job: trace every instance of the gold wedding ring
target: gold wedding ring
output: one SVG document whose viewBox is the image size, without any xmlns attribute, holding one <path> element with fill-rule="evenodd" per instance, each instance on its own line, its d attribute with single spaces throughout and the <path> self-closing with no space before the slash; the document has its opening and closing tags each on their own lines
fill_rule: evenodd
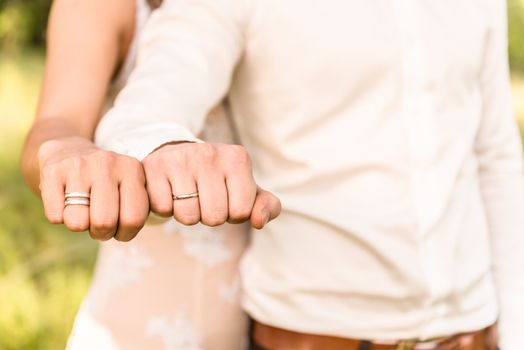
<svg viewBox="0 0 524 350">
<path fill-rule="evenodd" d="M 67 208 L 68 205 L 78 205 L 89 206 L 90 204 L 90 194 L 85 192 L 67 192 L 69 193 L 65 193 L 65 200 L 64 204 Z"/>
<path fill-rule="evenodd" d="M 199 196 L 199 193 L 197 192 L 193 192 L 195 193 L 186 194 L 174 195 L 173 198 L 175 200 L 182 200 L 186 199 L 195 198 Z"/>
</svg>

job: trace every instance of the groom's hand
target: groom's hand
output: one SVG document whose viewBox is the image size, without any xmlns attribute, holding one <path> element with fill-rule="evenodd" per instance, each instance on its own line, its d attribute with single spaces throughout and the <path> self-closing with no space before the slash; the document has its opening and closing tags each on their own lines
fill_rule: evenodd
<svg viewBox="0 0 524 350">
<path fill-rule="evenodd" d="M 173 216 L 179 222 L 186 225 L 192 225 L 200 222 L 209 226 L 217 226 L 227 222 L 238 223 L 250 220 L 252 227 L 259 229 L 280 214 L 281 206 L 279 199 L 272 194 L 259 188 L 253 178 L 250 157 L 242 146 L 234 145 L 183 142 L 183 143 L 163 145 L 143 160 L 151 211 L 162 216 Z M 190 198 L 178 199 L 177 198 L 188 194 Z"/>
</svg>

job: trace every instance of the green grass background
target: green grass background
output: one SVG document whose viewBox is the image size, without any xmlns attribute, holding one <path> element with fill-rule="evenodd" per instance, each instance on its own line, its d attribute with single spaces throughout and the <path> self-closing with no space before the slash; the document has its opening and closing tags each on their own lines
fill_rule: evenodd
<svg viewBox="0 0 524 350">
<path fill-rule="evenodd" d="M 83 234 L 69 233 L 62 227 L 48 224 L 44 218 L 40 200 L 25 187 L 19 172 L 19 155 L 25 135 L 33 117 L 43 70 L 43 53 L 39 51 L 27 51 L 14 54 L 0 53 L 0 251 L 0 349 L 64 349 L 65 342 L 81 299 L 88 287 L 96 252 L 96 244 Z"/>
<path fill-rule="evenodd" d="M 0 225 L 0 350 L 21 349 L 63 349 L 77 309 L 90 281 L 97 245 L 84 234 L 69 233 L 63 227 L 50 225 L 45 221 L 40 201 L 24 185 L 19 172 L 18 159 L 23 140 L 33 117 L 43 70 L 43 54 L 41 50 L 15 49 L 3 50 L 0 44 Z M 524 19 L 524 11 L 519 15 L 514 11 L 509 14 L 515 18 L 510 31 L 512 54 L 512 63 L 515 70 L 524 71 Z M 524 132 L 524 75 L 514 73 L 513 86 L 515 112 L 520 128 Z M 21 34 L 15 31 L 18 17 L 8 17 L 0 11 L 0 35 L 12 39 L 3 41 L 11 43 L 18 41 Z M 13 2 L 28 7 L 30 2 Z M 10 31 L 8 25 L 12 25 L 14 29 Z M 10 20 L 2 20 L 2 16 Z"/>
</svg>

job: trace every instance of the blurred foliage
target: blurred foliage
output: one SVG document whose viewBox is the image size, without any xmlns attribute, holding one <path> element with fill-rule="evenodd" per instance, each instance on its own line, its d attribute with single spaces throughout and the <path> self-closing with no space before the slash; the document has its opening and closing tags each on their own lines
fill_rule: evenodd
<svg viewBox="0 0 524 350">
<path fill-rule="evenodd" d="M 512 85 L 513 99 L 513 103 L 515 114 L 521 134 L 522 138 L 524 142 L 524 75 L 514 74 L 513 77 Z"/>
<path fill-rule="evenodd" d="M 508 35 L 509 37 L 509 48 L 510 62 L 513 70 L 524 72 L 524 0 L 509 0 L 508 5 L 509 31 Z"/>
<path fill-rule="evenodd" d="M 40 200 L 27 189 L 20 177 L 18 159 L 24 135 L 32 119 L 43 69 L 44 58 L 41 51 L 26 51 L 15 54 L 0 53 L 0 117 L 3 126 L 0 130 L 0 317 L 0 350 L 29 349 L 63 349 L 76 312 L 90 281 L 97 246 L 84 234 L 69 233 L 62 227 L 49 225 L 45 220 Z"/>
<path fill-rule="evenodd" d="M 7 50 L 16 50 L 21 48 L 34 47 L 43 47 L 45 42 L 45 32 L 47 17 L 51 4 L 52 0 L 0 0 L 0 49 Z M 519 70 L 524 72 L 524 0 L 508 0 L 509 24 L 509 35 L 510 61 L 514 70 Z"/>
<path fill-rule="evenodd" d="M 51 4 L 51 0 L 0 0 L 0 48 L 10 50 L 29 47 L 39 47 L 43 46 L 45 38 L 45 30 L 49 11 Z"/>
<path fill-rule="evenodd" d="M 84 234 L 69 233 L 62 227 L 49 225 L 44 218 L 40 201 L 25 187 L 19 173 L 18 157 L 23 139 L 32 119 L 43 69 L 43 52 L 46 19 L 51 0 L 0 0 L 0 118 L 2 127 L 0 133 L 0 350 L 29 349 L 63 349 L 77 309 L 89 285 L 96 252 L 97 245 Z M 510 25 L 509 29 L 510 57 L 513 68 L 524 72 L 524 0 L 509 0 L 509 11 Z M 524 75 L 515 75 L 513 81 L 514 101 L 517 118 L 524 132 Z"/>
</svg>

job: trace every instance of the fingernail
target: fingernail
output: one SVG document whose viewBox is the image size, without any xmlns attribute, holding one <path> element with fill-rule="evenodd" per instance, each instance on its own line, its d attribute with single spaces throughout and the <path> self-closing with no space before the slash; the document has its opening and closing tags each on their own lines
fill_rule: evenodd
<svg viewBox="0 0 524 350">
<path fill-rule="evenodd" d="M 266 213 L 264 217 L 263 225 L 265 226 L 269 221 L 270 217 L 269 213 Z"/>
</svg>

